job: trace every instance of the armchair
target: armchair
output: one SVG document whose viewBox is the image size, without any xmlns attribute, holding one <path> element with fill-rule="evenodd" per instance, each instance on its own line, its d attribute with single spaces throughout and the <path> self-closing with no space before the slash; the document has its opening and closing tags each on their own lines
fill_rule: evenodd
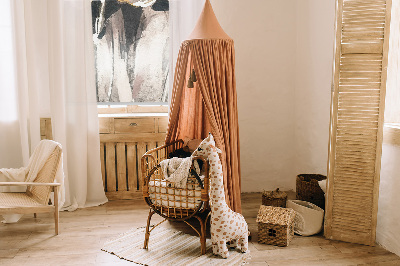
<svg viewBox="0 0 400 266">
<path fill-rule="evenodd" d="M 59 183 L 54 183 L 55 178 L 62 152 L 61 147 L 57 146 L 48 158 L 42 168 L 41 168 L 33 182 L 0 182 L 0 186 L 27 186 L 27 190 L 24 192 L 0 192 L 0 215 L 7 214 L 21 214 L 34 213 L 36 218 L 36 213 L 54 212 L 55 226 L 55 234 L 58 235 L 59 210 L 58 201 L 58 191 L 61 184 Z M 54 202 L 49 206 L 49 198 L 52 191 L 54 192 Z"/>
</svg>

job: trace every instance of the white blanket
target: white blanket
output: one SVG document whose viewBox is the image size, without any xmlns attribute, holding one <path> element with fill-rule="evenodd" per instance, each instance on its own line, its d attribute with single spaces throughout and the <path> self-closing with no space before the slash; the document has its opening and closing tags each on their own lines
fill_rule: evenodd
<svg viewBox="0 0 400 266">
<path fill-rule="evenodd" d="M 175 184 L 175 187 L 186 187 L 186 184 L 192 162 L 192 157 L 182 158 L 173 157 L 173 158 L 164 160 L 160 162 L 161 169 L 164 175 L 164 179 Z M 198 164 L 196 159 L 194 162 L 194 167 L 198 175 L 200 173 Z"/>
<path fill-rule="evenodd" d="M 42 140 L 36 148 L 30 159 L 27 167 L 23 167 L 18 169 L 0 169 L 0 181 L 11 182 L 33 182 L 39 172 L 42 168 L 49 157 L 57 146 L 62 148 L 60 144 L 56 142 L 49 140 Z M 64 176 L 62 162 L 62 155 L 59 163 L 55 178 L 55 182 L 62 184 L 59 190 L 59 209 L 63 206 L 65 199 Z M 11 222 L 16 222 L 23 216 L 20 214 L 15 214 L 13 215 L 2 215 L 6 223 Z M 14 188 L 4 187 L 0 192 L 21 192 L 21 188 Z M 27 190 L 24 186 L 22 191 Z"/>
</svg>

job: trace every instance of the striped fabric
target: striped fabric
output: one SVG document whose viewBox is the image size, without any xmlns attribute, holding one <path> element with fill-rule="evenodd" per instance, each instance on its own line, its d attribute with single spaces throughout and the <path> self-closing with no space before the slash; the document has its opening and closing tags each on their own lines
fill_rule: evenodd
<svg viewBox="0 0 400 266">
<path fill-rule="evenodd" d="M 106 242 L 102 250 L 115 255 L 123 259 L 140 264 L 149 265 L 213 265 L 243 265 L 249 258 L 249 253 L 244 254 L 234 250 L 230 251 L 230 255 L 228 259 L 223 259 L 212 254 L 211 247 L 211 240 L 207 238 L 207 254 L 201 255 L 198 236 L 194 236 L 178 231 L 161 227 L 157 227 L 151 232 L 149 246 L 148 250 L 142 248 L 145 235 L 145 228 L 133 229 L 121 235 L 114 240 Z"/>
</svg>

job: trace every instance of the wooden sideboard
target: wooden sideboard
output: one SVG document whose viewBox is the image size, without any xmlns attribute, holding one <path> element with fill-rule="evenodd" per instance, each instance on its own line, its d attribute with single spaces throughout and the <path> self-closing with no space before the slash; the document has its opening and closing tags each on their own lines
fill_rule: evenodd
<svg viewBox="0 0 400 266">
<path fill-rule="evenodd" d="M 142 198 L 140 177 L 141 170 L 140 159 L 145 152 L 156 147 L 164 144 L 168 121 L 167 115 L 158 114 L 155 116 L 145 116 L 140 114 L 108 115 L 99 115 L 100 146 L 101 156 L 101 168 L 104 186 L 108 200 Z"/>
<path fill-rule="evenodd" d="M 147 115 L 139 113 L 137 114 L 124 114 L 120 115 L 106 114 L 99 115 L 100 150 L 101 160 L 101 169 L 104 188 L 107 196 L 109 200 L 142 198 L 140 179 L 141 177 L 141 158 L 144 153 L 149 150 L 155 148 L 164 144 L 168 121 L 167 114 Z M 41 118 L 40 125 L 41 139 L 53 139 L 51 122 L 51 118 Z"/>
</svg>

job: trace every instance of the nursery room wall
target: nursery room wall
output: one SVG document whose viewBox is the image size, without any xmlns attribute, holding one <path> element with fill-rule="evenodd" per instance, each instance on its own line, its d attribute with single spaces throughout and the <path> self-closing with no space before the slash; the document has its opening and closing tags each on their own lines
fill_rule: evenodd
<svg viewBox="0 0 400 266">
<path fill-rule="evenodd" d="M 293 162 L 294 132 L 293 128 L 294 116 L 294 93 L 296 26 L 296 6 L 295 1 L 267 1 L 263 0 L 251 1 L 234 1 L 224 0 L 212 2 L 214 9 L 223 28 L 235 42 L 236 56 L 236 72 L 238 100 L 238 104 L 242 182 L 242 191 L 248 192 L 258 191 L 278 186 L 291 188 L 291 182 L 290 177 L 294 175 Z M 230 10 L 226 13 L 227 5 Z"/>
<path fill-rule="evenodd" d="M 400 1 L 392 1 L 392 10 L 390 32 L 388 70 L 388 78 L 386 94 L 385 119 L 386 124 L 384 128 L 380 180 L 378 208 L 377 235 L 377 242 L 390 251 L 400 255 L 400 230 L 398 206 L 396 203 L 400 201 L 400 195 L 397 190 L 400 186 L 400 167 L 399 163 L 400 159 L 400 111 L 398 104 L 400 97 L 400 80 L 398 76 L 400 68 Z"/>
<path fill-rule="evenodd" d="M 236 69 L 241 149 L 242 192 L 252 192 L 277 188 L 286 189 L 295 189 L 295 175 L 302 173 L 315 173 L 326 174 L 328 149 L 330 99 L 334 37 L 335 0 L 325 1 L 311 0 L 303 1 L 287 0 L 283 1 L 259 0 L 250 2 L 235 0 L 221 0 L 213 2 L 213 6 L 222 26 L 235 42 L 236 54 Z M 229 5 L 229 12 L 225 11 Z"/>
<path fill-rule="evenodd" d="M 236 70 L 241 148 L 242 191 L 249 192 L 268 190 L 278 187 L 282 189 L 295 189 L 295 175 L 302 173 L 316 173 L 327 174 L 331 91 L 334 44 L 335 0 L 324 1 L 314 0 L 292 1 L 269 1 L 264 0 L 252 1 L 250 6 L 247 2 L 235 0 L 219 0 L 213 2 L 213 7 L 224 29 L 235 40 L 236 54 Z M 400 227 L 397 222 L 400 218 L 395 205 L 400 199 L 397 189 L 399 185 L 399 169 L 400 147 L 391 143 L 383 143 L 377 231 L 377 242 L 394 253 L 400 254 Z M 398 29 L 398 24 L 393 24 L 393 8 L 392 13 L 392 28 Z M 226 12 L 226 7 L 229 3 L 230 12 Z M 398 11 L 398 1 L 394 3 Z"/>
<path fill-rule="evenodd" d="M 235 42 L 236 54 L 236 68 L 241 148 L 242 192 L 252 192 L 279 187 L 283 189 L 295 189 L 295 175 L 302 173 L 317 173 L 326 174 L 331 80 L 333 51 L 335 0 L 324 1 L 310 0 L 300 2 L 293 0 L 276 1 L 268 0 L 255 0 L 250 3 L 236 0 L 217 0 L 212 2 L 214 10 L 222 26 Z M 41 105 L 39 117 L 50 116 L 50 106 Z M 40 89 L 40 98 L 49 97 L 47 89 Z M 39 0 L 37 16 L 46 11 Z M 36 39 L 38 47 L 48 36 L 42 36 Z M 36 84 L 38 88 L 47 88 L 48 84 Z M 38 56 L 47 57 L 38 48 Z M 38 28 L 43 25 L 31 25 Z"/>
</svg>

